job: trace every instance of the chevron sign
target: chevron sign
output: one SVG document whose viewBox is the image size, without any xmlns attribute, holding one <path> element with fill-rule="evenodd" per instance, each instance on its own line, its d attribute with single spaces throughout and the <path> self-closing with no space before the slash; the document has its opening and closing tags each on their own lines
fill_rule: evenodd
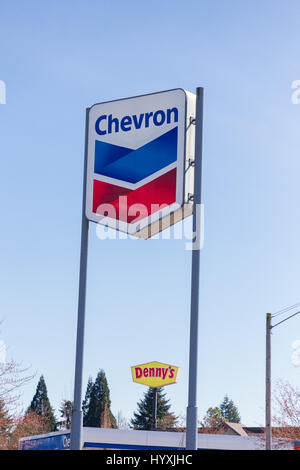
<svg viewBox="0 0 300 470">
<path fill-rule="evenodd" d="M 194 95 L 181 89 L 167 91 L 97 104 L 90 108 L 88 114 L 88 145 L 86 193 L 86 215 L 89 220 L 132 234 L 138 234 L 147 227 L 177 211 L 184 205 L 186 198 L 185 178 L 187 167 L 186 151 L 188 143 L 187 132 L 189 114 L 193 115 Z"/>
</svg>

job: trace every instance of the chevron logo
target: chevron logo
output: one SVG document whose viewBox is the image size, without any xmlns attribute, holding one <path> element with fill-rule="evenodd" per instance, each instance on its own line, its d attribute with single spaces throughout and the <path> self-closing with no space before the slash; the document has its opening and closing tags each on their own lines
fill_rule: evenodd
<svg viewBox="0 0 300 470">
<path fill-rule="evenodd" d="M 120 196 L 126 196 L 126 203 L 128 207 L 138 204 L 143 204 L 147 209 L 149 216 L 163 205 L 170 205 L 176 201 L 176 170 L 177 150 L 177 126 L 159 137 L 135 150 L 95 140 L 94 174 L 98 176 L 93 185 L 93 212 L 100 214 L 102 204 L 112 204 L 116 211 L 116 218 L 130 223 L 139 219 L 135 216 L 129 216 L 126 210 L 122 210 L 122 204 Z M 105 177 L 114 180 L 114 184 L 97 178 Z"/>
</svg>

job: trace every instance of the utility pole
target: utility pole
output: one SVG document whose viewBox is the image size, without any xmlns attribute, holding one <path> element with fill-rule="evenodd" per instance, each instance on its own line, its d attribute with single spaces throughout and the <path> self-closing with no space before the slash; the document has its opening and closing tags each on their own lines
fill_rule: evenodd
<svg viewBox="0 0 300 470">
<path fill-rule="evenodd" d="M 292 308 L 295 308 L 295 305 L 275 314 L 267 313 L 266 320 L 266 391 L 265 416 L 266 438 L 266 450 L 272 450 L 272 427 L 271 404 L 271 330 L 277 326 L 283 323 L 289 319 L 299 314 L 300 310 L 279 322 L 274 325 L 271 324 L 272 318 L 280 314 L 284 313 Z"/>
<path fill-rule="evenodd" d="M 266 428 L 266 450 L 272 450 L 272 440 L 271 417 L 271 327 L 272 329 L 271 322 L 272 317 L 270 313 L 267 313 L 266 318 L 266 403 L 265 410 L 266 414 L 265 418 Z"/>
</svg>

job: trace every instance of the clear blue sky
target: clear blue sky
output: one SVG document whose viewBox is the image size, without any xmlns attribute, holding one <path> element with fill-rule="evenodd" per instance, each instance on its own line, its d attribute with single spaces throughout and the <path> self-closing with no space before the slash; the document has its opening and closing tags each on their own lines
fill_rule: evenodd
<svg viewBox="0 0 300 470">
<path fill-rule="evenodd" d="M 57 410 L 63 398 L 72 398 L 75 354 L 82 188 L 85 108 L 97 102 L 180 87 L 193 92 L 198 85 L 205 88 L 203 199 L 205 207 L 205 242 L 201 257 L 201 293 L 199 343 L 199 418 L 211 406 L 219 405 L 226 392 L 238 406 L 244 424 L 264 424 L 265 314 L 300 301 L 300 226 L 299 222 L 300 126 L 300 107 L 291 103 L 291 82 L 300 78 L 299 49 L 300 4 L 297 0 L 191 1 L 63 1 L 41 2 L 29 0 L 2 2 L 0 14 L 0 77 L 7 85 L 7 103 L 0 106 L 1 293 L 0 297 L 1 339 L 6 343 L 8 356 L 37 372 L 36 378 L 23 389 L 22 403 L 26 408 L 32 399 L 39 376 L 44 374 L 52 406 Z M 146 388 L 131 382 L 130 366 L 153 360 L 179 365 L 182 369 L 180 383 L 166 388 L 174 413 L 184 414 L 187 403 L 189 317 L 191 253 L 186 251 L 184 241 L 149 240 L 101 241 L 96 237 L 96 226 L 92 224 L 90 237 L 83 393 L 89 376 L 95 377 L 100 367 L 105 370 L 111 391 L 112 410 L 130 418 Z M 299 387 L 300 369 L 291 363 L 292 343 L 300 338 L 300 315 L 273 331 L 273 379 L 284 378 Z"/>
</svg>

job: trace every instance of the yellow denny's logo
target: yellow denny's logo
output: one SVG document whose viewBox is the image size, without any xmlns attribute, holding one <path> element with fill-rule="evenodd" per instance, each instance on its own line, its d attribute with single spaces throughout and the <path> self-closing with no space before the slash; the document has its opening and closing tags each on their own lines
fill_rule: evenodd
<svg viewBox="0 0 300 470">
<path fill-rule="evenodd" d="M 180 369 L 179 367 L 155 361 L 131 367 L 133 381 L 153 388 L 160 387 L 167 385 L 173 384 L 177 382 L 179 377 Z"/>
</svg>

